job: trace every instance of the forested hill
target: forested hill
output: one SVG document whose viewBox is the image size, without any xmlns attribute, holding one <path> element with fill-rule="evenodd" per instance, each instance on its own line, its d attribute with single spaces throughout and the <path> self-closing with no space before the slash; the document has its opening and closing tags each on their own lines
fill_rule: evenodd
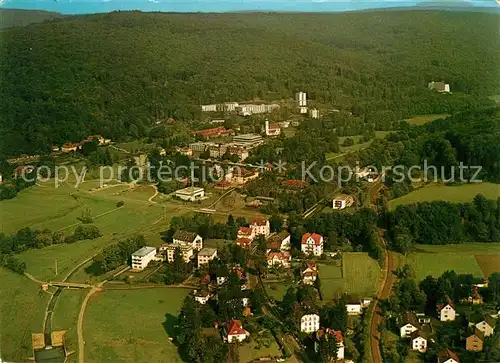
<svg viewBox="0 0 500 363">
<path fill-rule="evenodd" d="M 74 17 L 1 31 L 0 82 L 0 155 L 48 151 L 51 144 L 80 140 L 91 133 L 99 133 L 115 139 L 128 135 L 139 136 L 154 119 L 171 116 L 181 119 L 196 119 L 201 116 L 199 104 L 233 100 L 289 98 L 299 89 L 308 92 L 308 97 L 363 114 L 375 110 L 396 110 L 401 114 L 453 112 L 456 108 L 473 106 L 480 96 L 500 94 L 498 63 L 500 56 L 497 15 L 479 13 L 418 11 L 376 12 L 325 14 L 177 14 L 122 12 Z M 454 95 L 438 95 L 425 89 L 429 80 L 444 80 L 451 85 Z"/>
<path fill-rule="evenodd" d="M 31 24 L 55 19 L 65 17 L 65 15 L 53 12 L 34 10 L 8 9 L 0 9 L 0 29 L 4 28 L 21 26 L 25 26 Z"/>
</svg>

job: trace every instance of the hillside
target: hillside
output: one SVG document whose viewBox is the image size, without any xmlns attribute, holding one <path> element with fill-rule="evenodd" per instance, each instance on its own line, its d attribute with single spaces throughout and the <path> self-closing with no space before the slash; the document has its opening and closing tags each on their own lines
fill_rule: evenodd
<svg viewBox="0 0 500 363">
<path fill-rule="evenodd" d="M 34 10 L 6 9 L 0 9 L 0 29 L 5 28 L 24 26 L 35 23 L 38 23 L 59 18 L 65 17 L 65 15 L 53 12 Z"/>
<path fill-rule="evenodd" d="M 500 93 L 497 66 L 499 58 L 498 15 L 476 13 L 426 11 L 372 12 L 332 14 L 178 14 L 123 12 L 82 16 L 2 31 L 2 56 L 0 60 L 1 97 L 0 112 L 0 155 L 49 151 L 51 144 L 79 140 L 93 132 L 117 139 L 128 135 L 135 137 L 143 134 L 155 118 L 199 119 L 199 104 L 230 100 L 290 98 L 299 89 L 309 92 L 308 97 L 365 115 L 376 110 L 395 110 L 401 118 L 412 114 L 447 113 L 479 103 L 481 97 Z M 450 83 L 454 95 L 437 95 L 425 89 L 428 81 L 442 79 Z"/>
</svg>

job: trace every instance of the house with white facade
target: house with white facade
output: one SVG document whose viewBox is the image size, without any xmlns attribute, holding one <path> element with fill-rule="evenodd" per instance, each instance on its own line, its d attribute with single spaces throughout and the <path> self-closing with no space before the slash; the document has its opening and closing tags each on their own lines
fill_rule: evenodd
<svg viewBox="0 0 500 363">
<path fill-rule="evenodd" d="M 339 210 L 347 208 L 353 205 L 354 203 L 354 199 L 351 195 L 343 194 L 339 194 L 333 199 L 332 203 L 332 207 L 333 209 L 337 209 Z"/>
<path fill-rule="evenodd" d="M 254 232 L 255 236 L 262 235 L 265 237 L 268 237 L 270 233 L 270 221 L 262 217 L 257 217 L 252 220 L 252 221 L 250 225 L 250 228 L 252 228 Z"/>
<path fill-rule="evenodd" d="M 460 363 L 458 356 L 455 353 L 448 349 L 444 349 L 438 353 L 438 358 L 437 362 L 440 363 Z"/>
<path fill-rule="evenodd" d="M 173 243 L 176 244 L 182 244 L 191 245 L 194 250 L 201 250 L 203 247 L 203 238 L 197 234 L 195 233 L 182 230 L 178 230 L 174 233 L 173 238 Z"/>
<path fill-rule="evenodd" d="M 318 274 L 318 269 L 317 265 L 315 261 L 310 260 L 304 263 L 300 271 L 301 277 L 304 284 L 312 285 L 316 281 Z"/>
<path fill-rule="evenodd" d="M 217 249 L 215 248 L 205 247 L 199 251 L 197 258 L 198 260 L 198 268 L 199 268 L 205 265 L 208 265 L 210 261 L 211 261 L 217 257 Z"/>
<path fill-rule="evenodd" d="M 346 310 L 348 315 L 361 315 L 362 313 L 362 307 L 361 302 L 355 302 L 354 301 L 346 303 Z"/>
<path fill-rule="evenodd" d="M 421 325 L 418 321 L 417 317 L 416 316 L 413 312 L 407 312 L 401 316 L 398 322 L 399 323 L 398 325 L 400 329 L 400 337 L 403 338 L 410 338 L 412 333 L 413 333 L 421 329 Z"/>
<path fill-rule="evenodd" d="M 337 343 L 336 361 L 342 361 L 345 357 L 345 348 L 342 331 L 336 331 L 332 329 L 328 328 L 321 328 L 316 332 L 315 351 L 318 352 L 318 342 L 322 339 L 335 339 Z"/>
<path fill-rule="evenodd" d="M 236 242 L 237 245 L 243 248 L 249 248 L 251 245 L 256 236 L 255 231 L 255 229 L 251 227 L 247 227 L 241 226 L 243 227 L 240 227 L 237 233 L 237 237 Z"/>
<path fill-rule="evenodd" d="M 291 254 L 287 251 L 280 252 L 270 251 L 267 256 L 268 266 L 269 268 L 274 267 L 280 267 L 289 268 L 291 264 Z"/>
<path fill-rule="evenodd" d="M 320 326 L 320 320 L 319 315 L 315 314 L 306 314 L 301 317 L 300 322 L 300 328 L 301 332 L 310 333 L 318 331 L 318 330 Z"/>
<path fill-rule="evenodd" d="M 483 320 L 475 325 L 475 327 L 483 333 L 485 337 L 487 337 L 493 335 L 495 329 L 496 323 L 496 319 L 489 315 L 487 315 L 484 320 Z"/>
<path fill-rule="evenodd" d="M 286 231 L 281 231 L 281 232 L 270 235 L 267 241 L 267 253 L 271 252 L 272 251 L 290 251 L 291 247 L 290 240 L 290 234 Z"/>
<path fill-rule="evenodd" d="M 454 321 L 456 317 L 456 313 L 454 304 L 453 303 L 447 295 L 445 298 L 446 303 L 438 305 L 438 311 L 440 319 L 440 321 L 444 322 L 447 321 Z"/>
<path fill-rule="evenodd" d="M 142 270 L 147 267 L 150 261 L 154 260 L 156 255 L 156 248 L 146 246 L 141 248 L 135 252 L 131 256 L 131 268 L 138 271 Z"/>
<path fill-rule="evenodd" d="M 428 83 L 428 88 L 437 92 L 444 93 L 449 93 L 450 91 L 450 85 L 445 83 L 446 82 L 437 82 L 433 81 Z"/>
<path fill-rule="evenodd" d="M 424 353 L 427 351 L 428 339 L 428 335 L 421 330 L 417 330 L 419 331 L 414 331 L 410 336 L 411 342 L 410 349 L 413 350 L 419 351 L 420 353 Z"/>
<path fill-rule="evenodd" d="M 251 335 L 250 334 L 250 333 L 244 329 L 240 320 L 232 319 L 227 325 L 227 334 L 226 338 L 228 343 L 239 342 L 241 342 Z"/>
<path fill-rule="evenodd" d="M 301 245 L 301 251 L 308 255 L 321 256 L 323 253 L 323 237 L 316 233 L 307 233 L 302 236 Z"/>
<path fill-rule="evenodd" d="M 194 296 L 195 300 L 196 301 L 201 304 L 206 304 L 212 295 L 211 294 L 211 293 L 206 290 L 199 290 L 194 292 Z"/>
</svg>

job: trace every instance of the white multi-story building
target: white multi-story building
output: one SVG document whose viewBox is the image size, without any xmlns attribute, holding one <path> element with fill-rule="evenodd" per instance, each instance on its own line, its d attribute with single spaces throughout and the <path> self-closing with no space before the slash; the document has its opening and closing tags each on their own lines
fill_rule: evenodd
<svg viewBox="0 0 500 363">
<path fill-rule="evenodd" d="M 217 110 L 217 104 L 209 104 L 207 105 L 202 105 L 201 108 L 203 112 L 216 112 Z"/>
<path fill-rule="evenodd" d="M 201 249 L 198 254 L 198 268 L 200 268 L 200 266 L 206 265 L 212 260 L 217 257 L 217 249 L 213 248 L 206 247 L 202 249 Z"/>
<path fill-rule="evenodd" d="M 315 314 L 307 314 L 303 316 L 302 315 L 300 322 L 300 328 L 302 332 L 310 333 L 318 331 L 318 330 L 320 326 L 320 320 L 319 315 Z"/>
<path fill-rule="evenodd" d="M 191 186 L 192 187 L 188 187 L 175 191 L 175 196 L 182 200 L 187 201 L 193 202 L 199 200 L 201 200 L 204 196 L 204 189 L 199 187 L 195 187 Z"/>
<path fill-rule="evenodd" d="M 302 236 L 301 245 L 301 251 L 308 255 L 321 256 L 323 253 L 323 238 L 321 235 L 314 233 L 307 233 Z"/>
<path fill-rule="evenodd" d="M 297 92 L 295 95 L 295 99 L 298 104 L 298 106 L 306 106 L 307 104 L 307 94 L 304 92 Z"/>
<path fill-rule="evenodd" d="M 252 220 L 252 221 L 250 225 L 250 228 L 252 228 L 256 236 L 260 235 L 264 235 L 267 239 L 270 233 L 270 225 L 269 220 L 266 219 L 261 217 L 257 217 Z"/>
<path fill-rule="evenodd" d="M 316 119 L 319 118 L 319 112 L 315 107 L 314 109 L 310 109 L 309 112 L 309 117 Z"/>
<path fill-rule="evenodd" d="M 151 261 L 155 258 L 156 254 L 156 248 L 153 247 L 149 247 L 145 246 L 138 250 L 132 254 L 131 259 L 132 261 L 131 266 L 133 270 L 142 270 L 147 267 L 150 261 Z"/>
<path fill-rule="evenodd" d="M 268 120 L 266 119 L 265 121 L 264 132 L 266 136 L 272 136 L 270 137 L 279 136 L 281 133 L 281 127 L 279 123 L 276 123 L 270 124 Z"/>
<path fill-rule="evenodd" d="M 197 250 L 201 250 L 203 247 L 203 238 L 200 236 L 198 234 L 182 230 L 178 230 L 174 233 L 173 238 L 173 244 L 181 244 L 190 245 L 193 249 Z"/>
<path fill-rule="evenodd" d="M 236 107 L 236 111 L 241 115 L 245 116 L 249 116 L 255 114 L 268 113 L 272 112 L 272 111 L 280 108 L 280 105 L 276 104 L 243 104 L 245 105 L 240 105 Z"/>
</svg>

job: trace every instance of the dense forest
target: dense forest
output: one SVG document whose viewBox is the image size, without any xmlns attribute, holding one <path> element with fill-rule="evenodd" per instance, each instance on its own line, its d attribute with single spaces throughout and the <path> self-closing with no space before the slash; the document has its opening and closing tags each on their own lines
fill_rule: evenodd
<svg viewBox="0 0 500 363">
<path fill-rule="evenodd" d="M 422 113 L 453 112 L 482 102 L 482 97 L 500 93 L 498 81 L 498 16 L 490 14 L 429 11 L 387 11 L 333 14 L 180 14 L 122 12 L 65 18 L 18 28 L 5 29 L 1 33 L 3 55 L 0 59 L 1 96 L 0 115 L 0 156 L 50 151 L 51 145 L 80 140 L 95 132 L 116 139 L 146 135 L 153 122 L 170 117 L 183 120 L 200 119 L 200 104 L 226 101 L 288 99 L 298 90 L 306 91 L 310 99 L 361 115 L 381 111 L 396 110 L 400 116 Z M 454 94 L 443 95 L 429 91 L 426 86 L 430 80 L 446 80 Z"/>
</svg>

